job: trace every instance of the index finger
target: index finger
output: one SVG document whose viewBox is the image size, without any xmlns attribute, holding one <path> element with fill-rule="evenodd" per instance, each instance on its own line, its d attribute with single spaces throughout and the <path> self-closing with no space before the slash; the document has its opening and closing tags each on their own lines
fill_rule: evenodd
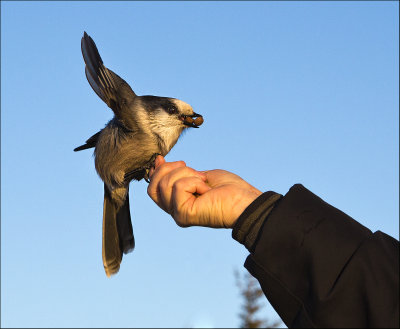
<svg viewBox="0 0 400 329">
<path fill-rule="evenodd" d="M 152 176 L 154 173 L 155 169 L 159 167 L 161 165 L 166 162 L 164 157 L 160 155 L 158 155 L 155 160 L 154 165 L 154 167 L 150 168 L 149 174 L 149 178 L 151 181 Z"/>
<path fill-rule="evenodd" d="M 153 173 L 151 173 L 150 179 L 151 179 L 147 189 L 147 194 L 151 197 L 153 201 L 160 205 L 159 184 L 160 180 L 166 175 L 173 170 L 180 167 L 185 167 L 186 165 L 184 161 L 170 162 L 165 162 L 164 158 L 159 159 L 157 156 L 156 160 L 155 169 Z"/>
</svg>

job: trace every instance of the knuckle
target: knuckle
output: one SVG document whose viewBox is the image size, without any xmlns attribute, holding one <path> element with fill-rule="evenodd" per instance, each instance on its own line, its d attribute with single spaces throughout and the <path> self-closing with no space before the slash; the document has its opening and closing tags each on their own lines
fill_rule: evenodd
<svg viewBox="0 0 400 329">
<path fill-rule="evenodd" d="M 182 228 L 186 228 L 190 226 L 187 223 L 187 222 L 184 221 L 179 218 L 176 218 L 175 221 L 178 226 Z"/>
<path fill-rule="evenodd" d="M 185 181 L 184 179 L 181 179 L 177 180 L 173 186 L 173 190 L 176 192 L 178 192 L 182 190 L 183 188 L 184 190 L 184 188 L 186 184 L 185 185 Z"/>
<path fill-rule="evenodd" d="M 186 174 L 191 175 L 195 174 L 196 172 L 193 168 L 189 167 L 186 166 L 184 169 Z"/>
<path fill-rule="evenodd" d="M 156 189 L 155 189 L 153 185 L 149 184 L 147 188 L 147 193 L 154 201 L 157 195 Z"/>
<path fill-rule="evenodd" d="M 173 162 L 165 163 L 164 166 L 170 170 L 177 168 L 186 166 L 185 162 L 183 161 L 175 161 L 177 162 Z"/>
<path fill-rule="evenodd" d="M 151 182 L 147 187 L 147 193 L 150 197 L 153 193 L 153 189 L 151 185 Z"/>
</svg>

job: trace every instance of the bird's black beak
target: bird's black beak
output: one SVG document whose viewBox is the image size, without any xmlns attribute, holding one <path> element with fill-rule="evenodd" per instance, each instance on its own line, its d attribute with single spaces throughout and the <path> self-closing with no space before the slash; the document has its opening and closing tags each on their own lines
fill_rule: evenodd
<svg viewBox="0 0 400 329">
<path fill-rule="evenodd" d="M 193 115 L 180 115 L 180 120 L 182 120 L 183 124 L 189 127 L 198 128 L 204 121 L 202 115 L 195 113 L 191 114 Z"/>
</svg>

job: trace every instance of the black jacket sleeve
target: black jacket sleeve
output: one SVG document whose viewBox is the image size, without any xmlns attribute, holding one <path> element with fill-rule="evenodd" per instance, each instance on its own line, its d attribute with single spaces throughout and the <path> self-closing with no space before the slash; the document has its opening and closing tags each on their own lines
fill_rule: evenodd
<svg viewBox="0 0 400 329">
<path fill-rule="evenodd" d="M 244 265 L 252 275 L 257 278 L 267 298 L 288 327 L 399 327 L 399 241 L 379 231 L 374 233 L 344 213 L 328 204 L 301 185 L 294 185 L 284 197 L 279 199 L 275 193 L 267 192 L 254 201 L 239 218 L 233 230 L 233 237 L 245 245 L 251 252 Z M 253 229 L 248 230 L 254 238 L 247 240 L 243 230 L 248 222 L 246 227 L 259 227 L 256 235 Z M 273 208 L 270 204 L 271 197 L 275 197 Z"/>
</svg>

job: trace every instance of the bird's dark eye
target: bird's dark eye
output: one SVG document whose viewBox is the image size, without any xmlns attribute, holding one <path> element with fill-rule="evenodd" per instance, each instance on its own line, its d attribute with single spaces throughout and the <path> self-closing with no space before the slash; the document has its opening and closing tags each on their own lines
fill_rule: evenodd
<svg viewBox="0 0 400 329">
<path fill-rule="evenodd" d="M 167 110 L 169 114 L 176 114 L 178 111 L 176 107 L 172 106 L 169 106 Z"/>
</svg>

